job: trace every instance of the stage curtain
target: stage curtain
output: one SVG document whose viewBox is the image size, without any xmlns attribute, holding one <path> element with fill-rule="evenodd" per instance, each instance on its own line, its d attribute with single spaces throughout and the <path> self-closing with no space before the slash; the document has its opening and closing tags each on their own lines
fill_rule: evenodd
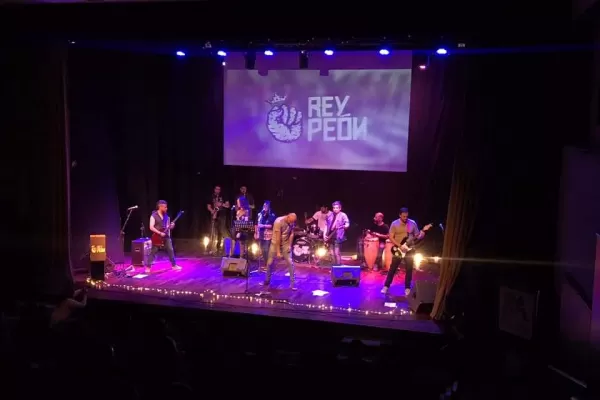
<svg viewBox="0 0 600 400">
<path fill-rule="evenodd" d="M 101 49 L 76 49 L 70 54 L 69 65 L 71 82 L 70 93 L 73 104 L 73 157 L 82 160 L 75 172 L 80 179 L 85 179 L 84 171 L 95 171 L 107 185 L 106 191 L 118 192 L 118 200 L 113 202 L 113 193 L 97 193 L 92 201 L 104 208 L 98 212 L 105 218 L 114 221 L 125 220 L 127 207 L 139 205 L 128 222 L 125 238 L 126 252 L 132 239 L 140 238 L 140 229 L 143 223 L 147 236 L 149 216 L 159 199 L 167 200 L 172 218 L 181 210 L 185 212 L 174 233 L 179 245 L 186 239 L 196 244 L 200 243 L 207 214 L 205 203 L 211 192 L 209 186 L 226 181 L 219 176 L 222 162 L 223 67 L 219 58 L 203 57 L 179 58 L 154 54 L 130 53 Z M 106 149 L 107 155 L 91 154 L 91 158 L 83 156 L 91 153 L 86 147 L 90 141 L 98 141 L 97 149 Z M 92 215 L 81 230 L 108 225 Z M 73 188 L 79 198 L 89 197 L 90 193 L 80 193 L 82 185 Z M 218 132 L 218 140 L 213 139 Z"/>
<path fill-rule="evenodd" d="M 70 291 L 73 283 L 69 256 L 69 166 L 67 141 L 68 119 L 65 104 L 66 66 L 66 47 L 62 44 L 47 42 L 15 42 L 6 43 L 1 62 L 1 69 L 3 84 L 2 93 L 9 105 L 3 121 L 7 141 L 4 153 L 11 165 L 10 171 L 14 186 L 9 195 L 16 206 L 8 212 L 16 214 L 17 223 L 9 227 L 10 232 L 5 243 L 10 250 L 10 267 L 3 271 L 3 281 L 7 287 L 7 292 L 18 296 L 61 295 Z"/>
<path fill-rule="evenodd" d="M 454 168 L 453 177 L 448 207 L 448 218 L 447 218 L 440 270 L 440 276 L 433 309 L 430 315 L 432 319 L 437 320 L 443 319 L 446 315 L 446 304 L 448 297 L 459 275 L 466 252 L 466 248 L 472 234 L 477 212 L 477 197 L 475 180 L 472 155 L 468 155 L 468 145 L 462 145 L 458 152 Z"/>
</svg>

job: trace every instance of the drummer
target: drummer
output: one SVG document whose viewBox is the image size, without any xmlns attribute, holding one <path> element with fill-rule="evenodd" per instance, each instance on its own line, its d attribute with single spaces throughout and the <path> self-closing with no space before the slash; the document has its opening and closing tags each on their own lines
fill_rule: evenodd
<svg viewBox="0 0 600 400">
<path fill-rule="evenodd" d="M 373 223 L 367 231 L 367 237 L 375 238 L 379 238 L 379 248 L 376 261 L 374 268 L 375 271 L 378 271 L 379 269 L 383 269 L 382 260 L 383 253 L 385 249 L 385 245 L 386 241 L 389 237 L 389 226 L 384 223 L 384 214 L 377 212 L 374 217 Z"/>
<path fill-rule="evenodd" d="M 313 222 L 316 221 L 318 225 L 319 230 L 321 233 L 320 237 L 326 232 L 327 228 L 327 218 L 331 213 L 326 205 L 321 205 L 320 210 L 316 212 L 312 217 L 307 219 L 305 222 L 307 226 Z"/>
</svg>

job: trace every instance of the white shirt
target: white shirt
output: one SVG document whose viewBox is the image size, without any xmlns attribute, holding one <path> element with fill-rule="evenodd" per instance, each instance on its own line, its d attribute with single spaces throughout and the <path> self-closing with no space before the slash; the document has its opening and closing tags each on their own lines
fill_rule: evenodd
<svg viewBox="0 0 600 400">
<path fill-rule="evenodd" d="M 322 213 L 319 209 L 313 216 L 313 220 L 317 221 L 319 229 L 323 232 L 326 232 L 327 228 L 327 219 L 330 214 L 332 214 L 332 212 L 330 211 L 326 213 Z"/>
</svg>

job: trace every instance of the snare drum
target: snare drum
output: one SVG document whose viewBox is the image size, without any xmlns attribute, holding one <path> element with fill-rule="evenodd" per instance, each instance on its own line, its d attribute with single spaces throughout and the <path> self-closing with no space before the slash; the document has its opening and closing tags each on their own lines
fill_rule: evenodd
<svg viewBox="0 0 600 400">
<path fill-rule="evenodd" d="M 303 237 L 295 237 L 292 247 L 292 260 L 296 263 L 308 263 L 310 258 L 311 250 L 311 242 L 307 239 Z"/>
</svg>

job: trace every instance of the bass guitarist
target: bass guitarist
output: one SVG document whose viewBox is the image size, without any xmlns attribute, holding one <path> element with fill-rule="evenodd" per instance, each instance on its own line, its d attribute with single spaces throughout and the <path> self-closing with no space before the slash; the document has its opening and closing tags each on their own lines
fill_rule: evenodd
<svg viewBox="0 0 600 400">
<path fill-rule="evenodd" d="M 417 224 L 414 220 L 408 218 L 409 212 L 407 208 L 401 208 L 399 218 L 391 223 L 389 233 L 389 239 L 395 247 L 408 251 L 410 246 L 423 239 L 427 230 L 431 228 L 429 224 L 420 231 Z M 387 293 L 400 264 L 403 260 L 406 266 L 405 283 L 405 296 L 409 296 L 411 288 L 412 278 L 414 263 L 413 257 L 405 257 L 401 256 L 394 256 L 383 287 L 381 293 L 385 294 Z"/>
<path fill-rule="evenodd" d="M 342 211 L 342 204 L 338 200 L 331 204 L 333 212 L 327 216 L 327 229 L 324 235 L 324 240 L 329 249 L 332 258 L 334 263 L 333 265 L 342 265 L 341 250 L 342 244 L 347 240 L 346 235 L 346 231 L 350 225 L 349 217 Z"/>
<path fill-rule="evenodd" d="M 159 250 L 164 249 L 167 253 L 173 269 L 178 271 L 182 269 L 176 263 L 172 241 L 170 235 L 170 231 L 175 228 L 175 224 L 171 222 L 167 213 L 168 209 L 167 201 L 163 200 L 159 200 L 156 205 L 156 210 L 151 214 L 149 224 L 149 229 L 154 233 L 162 237 L 163 241 L 163 248 L 154 244 L 152 246 L 148 261 L 148 264 L 146 268 L 146 273 L 149 274 L 156 254 Z"/>
</svg>

